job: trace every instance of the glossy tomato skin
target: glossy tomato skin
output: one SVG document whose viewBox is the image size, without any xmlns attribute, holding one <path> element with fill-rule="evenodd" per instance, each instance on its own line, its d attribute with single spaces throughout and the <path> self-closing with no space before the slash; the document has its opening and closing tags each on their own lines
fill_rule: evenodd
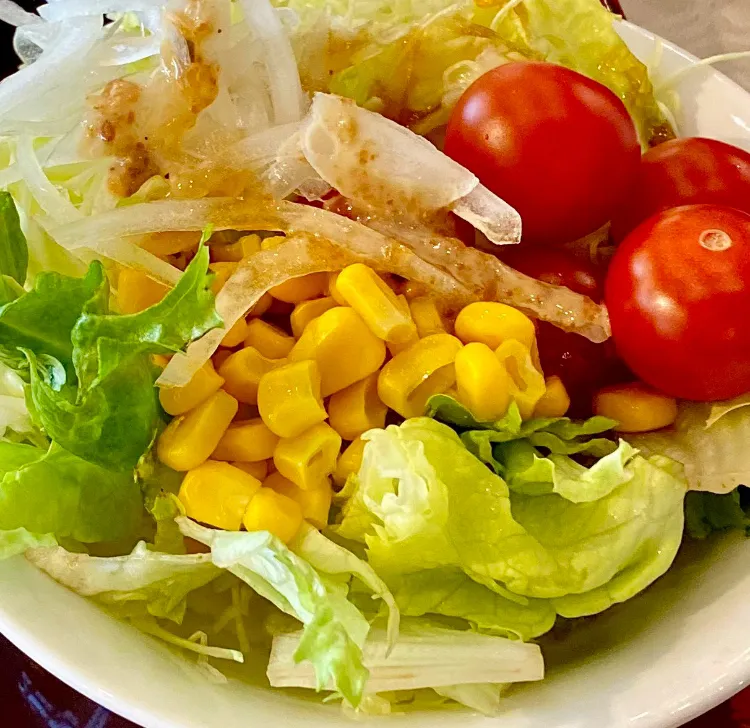
<svg viewBox="0 0 750 728">
<path fill-rule="evenodd" d="M 447 128 L 444 152 L 479 176 L 482 183 L 517 209 L 523 220 L 524 240 L 532 243 L 551 244 L 574 240 L 597 229 L 609 221 L 637 169 L 641 151 L 634 125 L 623 103 L 606 87 L 578 73 L 557 65 L 540 62 L 519 62 L 504 65 L 490 71 L 475 81 L 461 97 L 452 114 Z"/>
<path fill-rule="evenodd" d="M 660 211 L 679 206 L 694 204 L 716 204 L 736 208 L 750 213 L 750 153 L 728 144 L 715 140 L 695 137 L 675 139 L 654 147 L 643 156 L 630 190 L 612 221 L 612 236 L 619 242 L 640 223 Z"/>
<path fill-rule="evenodd" d="M 634 230 L 619 247 L 609 268 L 605 286 L 605 296 L 618 353 L 638 377 L 651 386 L 674 397 L 703 401 L 728 399 L 750 391 L 750 328 L 747 323 L 750 310 L 750 215 L 735 209 L 713 205 L 695 205 L 671 209 L 650 218 Z"/>
<path fill-rule="evenodd" d="M 537 322 L 537 338 L 540 360 L 545 376 L 558 376 L 564 384 L 571 399 L 570 416 L 583 418 L 591 415 L 593 395 L 602 387 L 629 379 L 629 374 L 617 356 L 611 339 L 601 344 L 594 343 L 579 335 L 566 332 L 546 322 Z M 559 249 L 522 244 L 504 248 L 500 254 L 504 262 L 527 275 L 551 284 L 565 286 L 600 303 L 603 296 L 604 269 Z"/>
</svg>

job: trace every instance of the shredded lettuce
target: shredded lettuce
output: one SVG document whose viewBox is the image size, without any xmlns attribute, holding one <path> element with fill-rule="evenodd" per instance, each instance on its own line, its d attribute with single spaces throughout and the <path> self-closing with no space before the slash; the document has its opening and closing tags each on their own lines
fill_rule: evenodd
<svg viewBox="0 0 750 728">
<path fill-rule="evenodd" d="M 737 529 L 750 531 L 750 502 L 748 498 L 748 489 L 744 486 L 725 494 L 719 494 L 707 492 L 688 492 L 685 503 L 685 523 L 687 533 L 692 537 L 698 539 L 706 539 L 711 533 Z"/>
<path fill-rule="evenodd" d="M 10 530 L 0 530 L 0 560 L 24 553 L 29 549 L 40 548 L 53 548 L 56 544 L 56 540 L 52 535 L 48 534 L 40 535 L 31 533 L 23 527 Z"/>
<path fill-rule="evenodd" d="M 4 190 L 0 195 L 0 275 L 4 280 L 6 275 L 22 287 L 25 282 L 28 266 L 28 247 L 20 225 L 20 219 L 11 195 Z"/>
<path fill-rule="evenodd" d="M 277 4 L 293 8 L 301 21 L 293 39 L 307 90 L 325 90 L 354 99 L 358 104 L 383 113 L 423 134 L 445 124 L 454 103 L 471 81 L 494 66 L 516 59 L 545 60 L 567 66 L 608 86 L 623 100 L 638 126 L 644 145 L 673 134 L 655 99 L 647 68 L 633 55 L 614 29 L 615 17 L 596 0 L 503 0 L 495 4 L 462 0 L 453 4 L 438 0 L 413 0 L 409 2 L 340 0 L 334 4 L 317 0 L 277 0 Z"/>
<path fill-rule="evenodd" d="M 362 613 L 346 598 L 347 584 L 325 579 L 306 561 L 295 554 L 275 537 L 266 532 L 224 532 L 205 528 L 182 517 L 179 522 L 183 534 L 209 546 L 213 563 L 233 574 L 282 611 L 303 623 L 305 627 L 294 653 L 295 662 L 310 661 L 314 672 L 317 690 L 334 688 L 355 707 L 360 703 L 369 673 L 362 662 L 362 647 L 369 632 L 369 624 Z"/>
</svg>

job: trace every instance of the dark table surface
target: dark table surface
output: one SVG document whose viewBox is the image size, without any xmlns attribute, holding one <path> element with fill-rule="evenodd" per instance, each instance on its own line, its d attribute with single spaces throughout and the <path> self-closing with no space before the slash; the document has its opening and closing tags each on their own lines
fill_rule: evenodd
<svg viewBox="0 0 750 728">
<path fill-rule="evenodd" d="M 128 721 L 118 717 L 72 690 L 30 660 L 0 635 L 0 725 L 9 728 L 139 728 Z M 690 724 L 690 728 L 750 728 L 750 693 L 745 693 Z M 10 53 L 12 33 L 10 28 L 0 24 L 0 76 L 12 69 Z M 614 11 L 621 12 L 618 0 L 601 0 Z M 20 4 L 30 9 L 38 3 L 20 0 Z"/>
</svg>

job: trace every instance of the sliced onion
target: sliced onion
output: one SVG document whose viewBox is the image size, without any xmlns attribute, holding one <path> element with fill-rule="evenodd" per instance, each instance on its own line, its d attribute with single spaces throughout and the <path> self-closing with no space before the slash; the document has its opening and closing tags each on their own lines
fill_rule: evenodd
<svg viewBox="0 0 750 728">
<path fill-rule="evenodd" d="M 40 16 L 50 22 L 58 22 L 72 18 L 85 16 L 106 15 L 112 13 L 121 13 L 143 11 L 147 11 L 154 8 L 163 7 L 163 0 L 65 0 L 42 5 L 38 10 Z"/>
<path fill-rule="evenodd" d="M 410 214 L 414 216 L 446 208 L 472 192 L 479 182 L 475 176 L 445 155 L 426 140 L 382 115 L 358 107 L 353 101 L 336 96 L 317 93 L 314 98 L 308 122 L 301 136 L 302 151 L 310 164 L 324 180 L 346 197 L 399 215 Z"/>
<path fill-rule="evenodd" d="M 303 112 L 302 107 L 303 94 L 297 64 L 289 38 L 270 0 L 240 0 L 246 21 L 264 48 L 263 57 L 268 77 L 269 89 L 273 107 L 275 124 L 284 124 L 300 120 Z"/>
<path fill-rule="evenodd" d="M 489 190 L 484 185 L 478 184 L 471 193 L 457 201 L 453 208 L 454 213 L 468 222 L 485 235 L 492 242 L 498 245 L 513 244 L 519 243 L 521 239 L 522 223 L 519 213 L 507 203 Z"/>
<path fill-rule="evenodd" d="M 47 97 L 49 92 L 68 85 L 80 70 L 86 67 L 87 56 L 92 50 L 102 34 L 102 19 L 98 17 L 90 17 L 62 23 L 54 40 L 44 51 L 37 61 L 5 79 L 0 85 L 0 119 L 29 101 L 50 103 Z"/>
<path fill-rule="evenodd" d="M 0 21 L 7 23 L 14 26 L 23 26 L 23 25 L 40 23 L 41 19 L 38 15 L 28 12 L 11 0 L 0 0 Z"/>
</svg>

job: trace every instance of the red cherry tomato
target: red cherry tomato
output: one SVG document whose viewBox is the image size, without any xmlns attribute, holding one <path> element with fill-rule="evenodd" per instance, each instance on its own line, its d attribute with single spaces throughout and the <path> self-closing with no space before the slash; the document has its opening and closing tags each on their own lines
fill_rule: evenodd
<svg viewBox="0 0 750 728">
<path fill-rule="evenodd" d="M 750 309 L 750 215 L 735 209 L 714 205 L 697 205 L 674 208 L 656 215 L 640 225 L 620 245 L 609 268 L 605 288 L 605 299 L 610 315 L 614 340 L 620 355 L 637 376 L 653 387 L 675 397 L 704 401 L 727 399 L 750 391 L 750 327 L 747 322 Z"/>
<path fill-rule="evenodd" d="M 517 209 L 523 218 L 524 241 L 549 244 L 570 241 L 590 233 L 609 221 L 638 167 L 640 149 L 634 125 L 623 103 L 606 87 L 572 70 L 542 62 L 518 62 L 501 66 L 486 73 L 471 85 L 459 100 L 448 123 L 444 152 L 478 176 L 482 183 Z"/>
<path fill-rule="evenodd" d="M 629 193 L 623 198 L 624 202 L 612 222 L 612 236 L 619 242 L 642 221 L 663 210 L 689 204 L 719 204 L 750 212 L 750 154 L 741 149 L 716 140 L 700 138 L 682 138 L 663 143 L 648 151 L 643 157 Z"/>
<path fill-rule="evenodd" d="M 593 395 L 602 387 L 628 379 L 629 375 L 617 357 L 611 340 L 598 345 L 579 335 L 565 332 L 551 324 L 539 322 L 537 328 L 537 338 L 540 360 L 545 376 L 559 376 L 566 388 L 571 399 L 570 415 L 576 417 L 588 417 L 591 413 Z M 604 271 L 564 251 L 522 244 L 503 248 L 500 254 L 504 262 L 527 275 L 555 285 L 563 285 L 598 302 L 602 300 Z"/>
</svg>

